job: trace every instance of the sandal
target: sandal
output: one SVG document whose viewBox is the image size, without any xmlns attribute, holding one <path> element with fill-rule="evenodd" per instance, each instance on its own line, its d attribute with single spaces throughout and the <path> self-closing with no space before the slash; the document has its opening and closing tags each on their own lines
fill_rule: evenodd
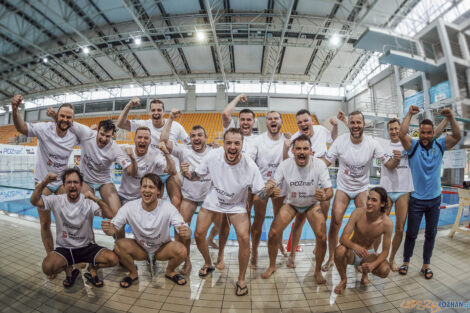
<svg viewBox="0 0 470 313">
<path fill-rule="evenodd" d="M 200 277 L 205 277 L 209 275 L 209 274 L 215 270 L 215 268 L 211 266 L 208 267 L 204 266 L 200 269 L 199 274 Z M 200 271 L 205 271 L 205 273 L 203 272 Z"/>
<path fill-rule="evenodd" d="M 408 265 L 402 265 L 399 269 L 399 274 L 403 275 L 407 275 L 408 269 Z"/>
<path fill-rule="evenodd" d="M 69 288 L 73 286 L 76 280 L 80 273 L 81 272 L 77 269 L 74 269 L 72 272 L 71 276 L 66 276 L 66 277 L 63 281 L 63 285 L 65 288 Z"/>
<path fill-rule="evenodd" d="M 177 284 L 178 285 L 185 285 L 187 282 L 185 278 L 181 275 L 180 274 L 176 274 L 173 276 L 172 276 L 165 274 L 165 277 L 170 280 Z M 180 280 L 184 280 L 185 281 L 181 283 Z"/>
<path fill-rule="evenodd" d="M 427 269 L 421 269 L 421 273 L 423 273 L 425 278 L 428 279 L 428 280 L 433 278 L 433 273 L 431 269 L 429 268 L 425 268 Z M 428 276 L 429 275 L 431 276 Z"/>
<path fill-rule="evenodd" d="M 247 284 L 245 287 L 241 287 L 238 282 L 237 280 L 236 286 L 237 290 L 236 288 L 236 296 L 244 296 L 248 294 L 248 289 Z M 247 290 L 241 294 L 238 293 L 242 291 L 245 290 Z"/>
<path fill-rule="evenodd" d="M 92 284 L 96 287 L 101 288 L 99 287 L 103 287 L 104 283 L 103 282 L 98 276 L 99 275 L 94 276 L 93 277 L 91 273 L 88 272 L 84 274 L 84 277 Z"/>
<path fill-rule="evenodd" d="M 128 276 L 125 277 L 121 280 L 120 285 L 123 288 L 128 288 L 132 285 L 134 281 L 138 280 L 138 277 L 137 277 L 133 279 Z M 127 286 L 125 286 L 121 283 L 127 283 Z"/>
</svg>

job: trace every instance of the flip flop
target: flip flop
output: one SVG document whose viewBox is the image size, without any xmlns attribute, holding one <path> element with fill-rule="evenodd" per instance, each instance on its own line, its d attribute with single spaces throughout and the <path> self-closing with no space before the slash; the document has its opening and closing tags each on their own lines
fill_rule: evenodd
<svg viewBox="0 0 470 313">
<path fill-rule="evenodd" d="M 187 282 L 185 278 L 181 275 L 180 274 L 176 274 L 173 276 L 172 276 L 165 274 L 165 277 L 170 280 L 177 284 L 178 285 L 185 285 Z M 180 283 L 180 279 L 181 280 L 184 279 L 184 282 L 182 283 Z"/>
<path fill-rule="evenodd" d="M 248 294 L 248 289 L 247 284 L 245 287 L 241 287 L 238 282 L 237 280 L 236 287 L 236 293 L 235 291 L 236 296 L 244 296 Z M 240 291 L 244 291 L 242 290 L 247 290 L 241 294 L 237 293 Z"/>
<path fill-rule="evenodd" d="M 399 271 L 398 271 L 400 275 L 407 275 L 408 269 L 408 265 L 402 265 L 399 269 Z"/>
<path fill-rule="evenodd" d="M 204 266 L 200 269 L 199 274 L 200 277 L 205 277 L 209 275 L 209 274 L 215 270 L 215 268 L 211 266 L 209 267 Z M 205 273 L 201 273 L 201 271 L 205 271 L 203 270 L 207 271 Z"/>
<path fill-rule="evenodd" d="M 76 280 L 80 273 L 81 272 L 77 269 L 74 269 L 72 272 L 71 276 L 66 276 L 66 277 L 63 281 L 63 285 L 65 288 L 69 288 L 73 286 Z"/>
<path fill-rule="evenodd" d="M 98 276 L 99 275 L 94 276 L 93 277 L 91 273 L 88 272 L 84 274 L 84 277 L 92 284 L 96 287 L 100 288 L 103 287 L 104 283 Z M 100 283 L 102 284 L 99 284 Z"/>
<path fill-rule="evenodd" d="M 425 268 L 427 269 L 421 269 L 421 273 L 423 273 L 425 278 L 428 279 L 428 280 L 433 278 L 433 273 L 431 269 L 429 268 Z M 431 274 L 430 275 L 430 276 L 427 275 Z"/>
<path fill-rule="evenodd" d="M 123 278 L 120 283 L 120 287 L 125 288 L 129 288 L 133 283 L 134 282 L 139 279 L 137 278 L 139 277 L 137 277 L 133 279 L 128 276 L 127 276 Z M 123 282 L 128 284 L 127 285 L 127 286 L 122 285 Z"/>
</svg>

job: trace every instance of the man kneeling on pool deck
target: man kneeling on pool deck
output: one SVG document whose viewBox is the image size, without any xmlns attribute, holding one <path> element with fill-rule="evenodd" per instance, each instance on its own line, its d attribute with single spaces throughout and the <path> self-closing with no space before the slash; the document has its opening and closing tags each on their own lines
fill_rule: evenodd
<svg viewBox="0 0 470 313">
<path fill-rule="evenodd" d="M 391 243 L 391 238 L 393 231 L 393 221 L 386 215 L 387 207 L 387 193 L 385 189 L 381 187 L 374 187 L 369 192 L 365 208 L 356 208 L 352 213 L 340 239 L 340 245 L 336 248 L 334 256 L 334 261 L 341 278 L 341 282 L 334 290 L 335 293 L 342 294 L 346 288 L 347 280 L 346 269 L 348 264 L 354 265 L 362 274 L 361 284 L 366 286 L 369 284 L 368 273 L 371 273 L 382 278 L 386 278 L 390 271 L 390 265 L 387 260 L 388 255 Z M 383 235 L 382 250 L 380 254 L 373 249 L 374 241 Z"/>
<path fill-rule="evenodd" d="M 65 270 L 66 278 L 63 282 L 64 287 L 71 287 L 80 273 L 78 269 L 72 269 L 72 265 L 80 263 L 90 263 L 89 272 L 84 275 L 86 279 L 96 287 L 103 287 L 103 281 L 98 277 L 97 268 L 112 267 L 118 265 L 118 257 L 112 251 L 94 243 L 94 235 L 92 226 L 93 216 L 102 216 L 108 218 L 113 217 L 113 212 L 105 202 L 95 196 L 93 192 L 89 191 L 84 195 L 80 193 L 83 183 L 82 175 L 78 169 L 73 168 L 65 170 L 62 179 L 66 194 L 45 196 L 41 195 L 44 188 L 50 183 L 56 181 L 58 175 L 50 172 L 43 181 L 36 186 L 30 200 L 33 205 L 45 210 L 52 210 L 56 223 L 56 249 L 48 253 L 42 264 L 43 272 L 47 275 L 55 275 Z"/>
<path fill-rule="evenodd" d="M 140 184 L 140 190 L 141 198 L 126 203 L 111 221 L 102 221 L 102 229 L 108 235 L 113 235 L 126 224 L 129 224 L 134 234 L 135 239 L 124 238 L 117 241 L 114 250 L 118 256 L 120 262 L 131 272 L 120 283 L 121 288 L 129 288 L 138 278 L 137 268 L 134 264 L 134 260 L 147 260 L 147 255 L 151 253 L 151 258 L 162 261 L 169 261 L 166 270 L 165 277 L 180 285 L 185 285 L 186 281 L 184 277 L 176 273 L 175 269 L 187 258 L 187 252 L 185 246 L 181 243 L 170 239 L 170 226 L 173 226 L 183 240 L 191 237 L 191 230 L 175 207 L 167 200 L 158 197 L 163 193 L 163 183 L 157 174 L 149 173 L 142 177 Z"/>
</svg>

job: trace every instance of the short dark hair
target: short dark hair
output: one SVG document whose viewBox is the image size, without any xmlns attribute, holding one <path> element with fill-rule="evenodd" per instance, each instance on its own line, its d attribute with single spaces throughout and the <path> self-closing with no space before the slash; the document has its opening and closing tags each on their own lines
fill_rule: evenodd
<svg viewBox="0 0 470 313">
<path fill-rule="evenodd" d="M 147 173 L 141 178 L 140 182 L 140 186 L 142 186 L 143 181 L 146 177 L 147 178 L 152 181 L 155 186 L 161 191 L 162 191 L 164 183 L 163 182 L 159 176 L 160 175 L 158 175 L 154 173 Z"/>
<path fill-rule="evenodd" d="M 63 108 L 65 107 L 73 109 L 71 110 L 74 111 L 74 106 L 72 104 L 68 103 L 62 103 L 64 104 L 60 105 L 57 111 L 57 113 Z"/>
<path fill-rule="evenodd" d="M 229 128 L 224 134 L 223 139 L 225 142 L 226 136 L 229 133 L 237 134 L 241 134 L 240 135 L 242 139 L 242 142 L 244 137 L 242 132 L 240 128 Z"/>
<path fill-rule="evenodd" d="M 363 120 L 364 121 L 365 121 L 363 113 L 361 111 L 355 110 L 357 111 L 354 111 L 348 114 L 348 121 L 349 119 L 352 115 L 361 115 Z"/>
<path fill-rule="evenodd" d="M 151 132 L 151 131 L 148 127 L 144 126 L 142 126 L 138 127 L 135 131 L 136 135 L 138 131 L 143 130 L 149 131 L 150 134 Z"/>
<path fill-rule="evenodd" d="M 205 129 L 200 125 L 196 125 L 192 127 L 191 131 L 201 129 L 203 130 L 205 136 L 207 136 Z"/>
<path fill-rule="evenodd" d="M 151 100 L 149 104 L 149 109 L 151 109 L 151 105 L 154 103 L 160 103 L 162 106 L 163 111 L 165 111 L 165 109 L 163 101 L 157 98 L 155 98 Z"/>
<path fill-rule="evenodd" d="M 387 191 L 382 187 L 377 187 L 379 186 L 372 188 L 369 192 L 369 193 L 373 191 L 379 194 L 381 204 L 384 203 L 385 203 L 384 207 L 381 207 L 380 211 L 383 213 L 387 211 L 388 207 L 388 198 Z"/>
<path fill-rule="evenodd" d="M 110 119 L 106 119 L 108 120 L 103 120 L 99 122 L 98 126 L 98 130 L 100 130 L 102 127 L 104 131 L 108 131 L 112 130 L 113 135 L 116 131 L 116 127 L 112 120 Z"/>
<path fill-rule="evenodd" d="M 244 108 L 246 109 L 242 109 L 239 113 L 239 117 L 242 114 L 252 114 L 253 119 L 255 119 L 255 113 L 250 109 Z"/>
<path fill-rule="evenodd" d="M 301 134 L 301 135 L 297 137 L 293 140 L 291 145 L 293 146 L 291 147 L 294 147 L 296 142 L 299 141 L 308 141 L 308 142 L 311 147 L 311 142 L 307 135 L 303 134 Z"/>
<path fill-rule="evenodd" d="M 429 119 L 424 119 L 419 123 L 419 127 L 421 127 L 421 125 L 431 125 L 433 128 L 434 126 L 433 122 Z"/>
<path fill-rule="evenodd" d="M 311 112 L 309 110 L 305 109 L 302 109 L 298 111 L 297 110 L 296 117 L 301 115 L 308 114 L 311 118 Z"/>
<path fill-rule="evenodd" d="M 273 113 L 277 113 L 279 116 L 282 122 L 282 116 L 280 112 L 273 110 L 272 110 L 266 113 L 266 118 L 269 114 Z"/>
<path fill-rule="evenodd" d="M 68 176 L 74 173 L 78 175 L 81 184 L 83 181 L 83 176 L 80 171 L 79 168 L 75 167 L 71 168 L 69 168 L 64 171 L 62 175 L 62 181 L 64 185 L 67 177 Z"/>
<path fill-rule="evenodd" d="M 400 121 L 396 118 L 394 118 L 390 119 L 387 123 L 387 130 L 389 126 L 394 123 L 399 123 L 397 124 L 401 125 Z"/>
</svg>

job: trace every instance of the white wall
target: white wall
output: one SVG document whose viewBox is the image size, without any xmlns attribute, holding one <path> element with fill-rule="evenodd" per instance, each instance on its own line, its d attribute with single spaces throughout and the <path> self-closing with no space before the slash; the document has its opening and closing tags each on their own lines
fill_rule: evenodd
<svg viewBox="0 0 470 313">
<path fill-rule="evenodd" d="M 336 116 L 339 110 L 345 110 L 345 103 L 341 101 L 336 100 L 320 99 L 311 99 L 309 103 L 309 111 L 317 116 L 320 123 L 325 120 L 333 116 Z"/>
<path fill-rule="evenodd" d="M 200 96 L 196 97 L 196 110 L 199 111 L 215 111 L 216 105 L 216 97 L 198 97 Z"/>
<path fill-rule="evenodd" d="M 186 109 L 185 108 L 185 98 L 159 98 L 164 102 L 165 106 L 165 111 L 169 112 L 170 110 L 174 108 L 182 110 Z"/>
<path fill-rule="evenodd" d="M 269 110 L 273 110 L 283 112 L 290 112 L 294 113 L 301 109 L 306 109 L 307 107 L 307 100 L 306 98 L 302 99 L 296 98 L 281 98 L 269 97 L 268 101 Z"/>
</svg>

